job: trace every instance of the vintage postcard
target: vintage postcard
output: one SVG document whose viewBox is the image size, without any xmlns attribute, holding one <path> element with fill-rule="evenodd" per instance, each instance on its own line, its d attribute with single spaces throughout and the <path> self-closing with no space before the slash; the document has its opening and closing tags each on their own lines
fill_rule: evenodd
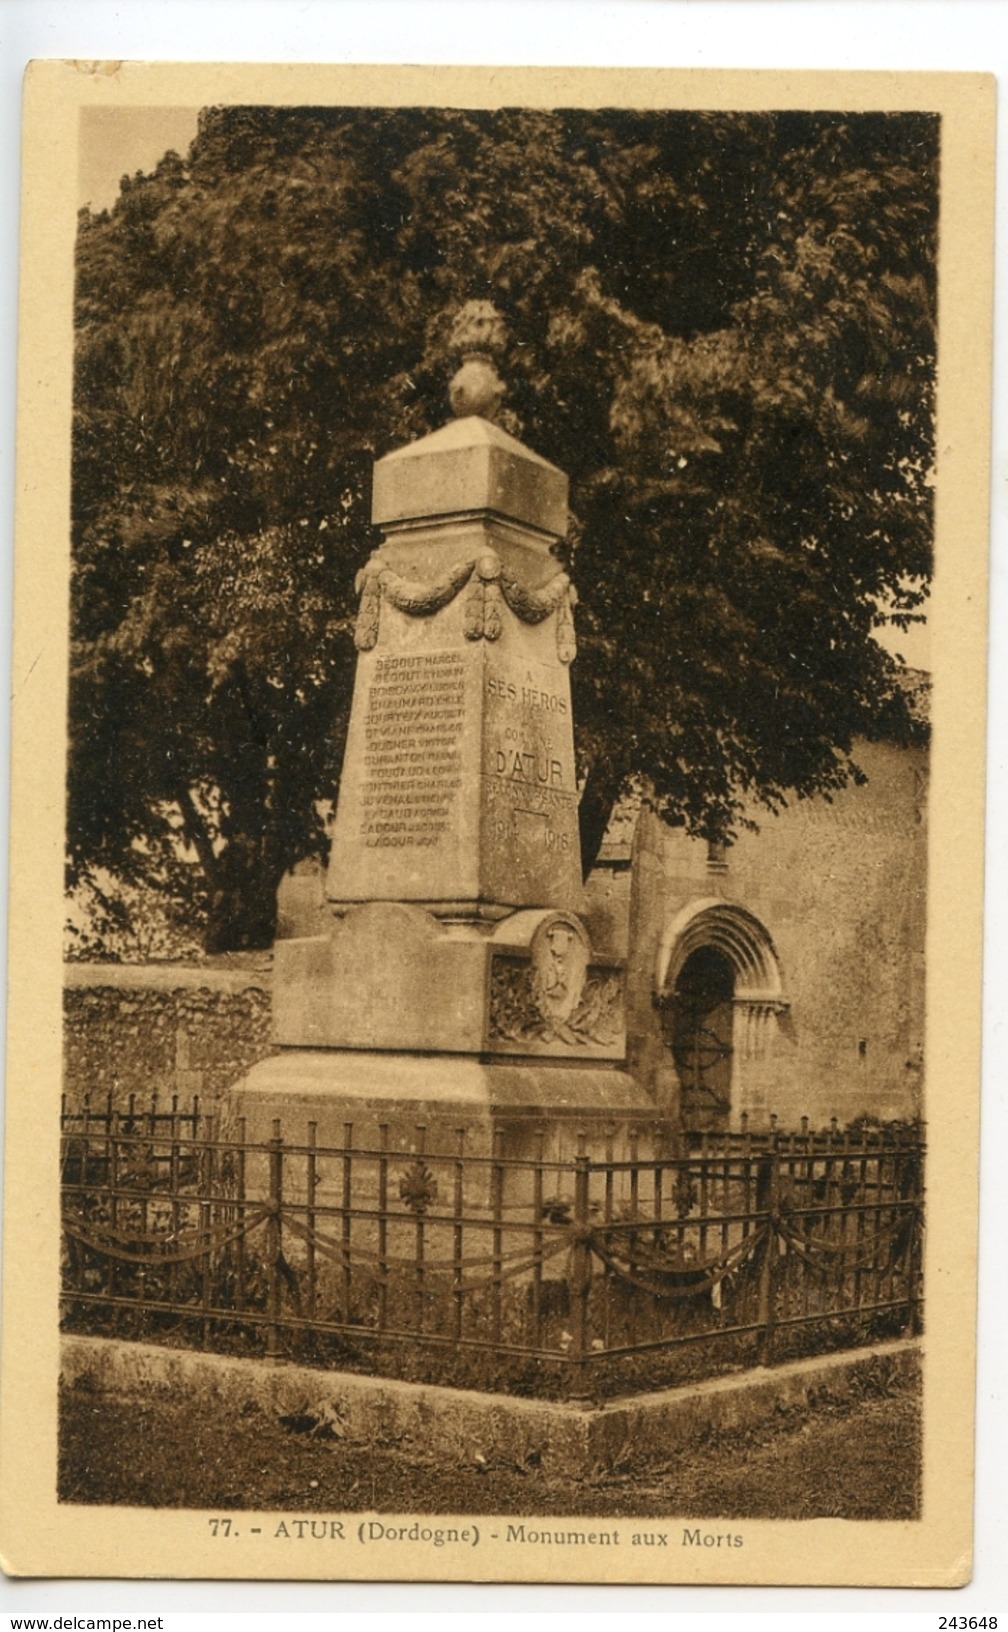
<svg viewBox="0 0 1008 1632">
<path fill-rule="evenodd" d="M 0 1554 L 11 1575 L 955 1586 L 971 1574 L 994 84 L 985 75 L 323 68 L 40 61 L 26 74 L 24 126 Z"/>
</svg>

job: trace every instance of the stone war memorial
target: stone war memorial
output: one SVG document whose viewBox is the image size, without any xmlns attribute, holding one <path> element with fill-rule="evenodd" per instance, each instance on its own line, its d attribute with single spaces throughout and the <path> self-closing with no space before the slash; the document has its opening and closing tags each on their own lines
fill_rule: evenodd
<svg viewBox="0 0 1008 1632">
<path fill-rule="evenodd" d="M 380 459 L 374 469 L 373 520 L 384 540 L 359 574 L 356 682 L 325 889 L 328 923 L 321 933 L 276 941 L 273 995 L 277 1055 L 258 1064 L 232 1091 L 233 1106 L 259 1131 L 274 1117 L 315 1121 L 321 1137 L 392 1120 L 408 1139 L 419 1121 L 433 1143 L 464 1123 L 487 1143 L 498 1125 L 511 1155 L 528 1150 L 530 1132 L 548 1126 L 553 1153 L 571 1152 L 570 1130 L 643 1128 L 655 1120 L 655 1103 L 626 1070 L 625 961 L 592 936 L 582 880 L 569 668 L 576 656 L 575 587 L 554 553 L 568 528 L 567 477 L 494 423 L 503 386 L 480 337 L 499 320 L 476 309 L 468 315 L 470 339 L 449 394 L 455 418 L 441 429 Z"/>
</svg>

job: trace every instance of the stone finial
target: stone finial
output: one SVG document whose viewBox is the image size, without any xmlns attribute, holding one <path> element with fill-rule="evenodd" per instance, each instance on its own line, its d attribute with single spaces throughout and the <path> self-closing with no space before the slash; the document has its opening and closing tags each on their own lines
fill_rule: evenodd
<svg viewBox="0 0 1008 1632">
<path fill-rule="evenodd" d="M 494 422 L 506 389 L 494 364 L 494 355 L 502 352 L 506 343 L 506 333 L 503 321 L 491 302 L 474 300 L 466 303 L 455 318 L 450 335 L 450 345 L 463 359 L 449 386 L 449 399 L 454 416 L 461 418 L 476 415 Z"/>
</svg>

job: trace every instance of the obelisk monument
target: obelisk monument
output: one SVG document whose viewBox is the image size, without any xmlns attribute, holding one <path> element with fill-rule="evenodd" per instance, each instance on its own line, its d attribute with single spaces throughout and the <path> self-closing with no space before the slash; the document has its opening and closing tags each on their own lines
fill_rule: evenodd
<svg viewBox="0 0 1008 1632">
<path fill-rule="evenodd" d="M 492 354 L 502 341 L 500 319 L 486 303 L 470 303 L 455 326 L 463 361 L 450 386 L 454 421 L 375 463 L 372 516 L 384 539 L 358 577 L 357 670 L 326 888 L 332 924 L 327 933 L 276 943 L 274 980 L 275 1037 L 283 1052 L 255 1068 L 237 1088 L 245 1115 L 295 1102 L 323 1121 L 343 1118 L 351 1101 L 437 1117 L 618 1117 L 653 1113 L 654 1105 L 624 1070 L 623 968 L 594 949 L 584 922 L 569 667 L 575 656 L 573 585 L 554 554 L 567 529 L 567 477 L 493 422 L 503 390 Z"/>
</svg>

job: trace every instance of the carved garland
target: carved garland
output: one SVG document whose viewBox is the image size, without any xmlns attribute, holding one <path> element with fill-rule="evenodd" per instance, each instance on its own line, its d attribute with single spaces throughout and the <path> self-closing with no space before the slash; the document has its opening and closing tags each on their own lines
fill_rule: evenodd
<svg viewBox="0 0 1008 1632">
<path fill-rule="evenodd" d="M 538 624 L 555 611 L 558 615 L 556 636 L 558 658 L 568 665 L 576 654 L 573 612 L 578 596 L 567 574 L 560 570 L 542 589 L 528 589 L 503 571 L 499 558 L 491 551 L 477 558 L 457 563 L 434 585 L 406 579 L 373 556 L 357 576 L 356 587 L 360 600 L 354 640 L 359 651 L 372 650 L 378 639 L 382 600 L 386 599 L 396 608 L 409 616 L 428 616 L 446 607 L 469 584 L 464 610 L 465 639 L 496 641 L 502 634 L 501 600 L 524 623 Z"/>
</svg>

